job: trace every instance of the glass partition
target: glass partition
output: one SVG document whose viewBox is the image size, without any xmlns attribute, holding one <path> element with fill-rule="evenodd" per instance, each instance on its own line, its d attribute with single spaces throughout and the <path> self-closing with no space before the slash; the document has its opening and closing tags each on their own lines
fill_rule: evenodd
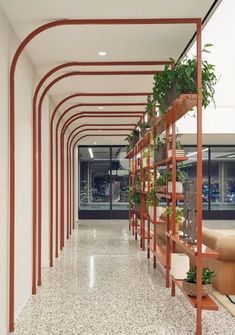
<svg viewBox="0 0 235 335">
<path fill-rule="evenodd" d="M 103 146 L 101 147 L 95 146 L 89 147 L 79 147 L 79 195 L 80 199 L 79 204 L 79 211 L 95 211 L 99 212 L 103 211 L 110 212 L 110 218 L 113 211 L 128 211 L 129 172 L 129 161 L 125 159 L 126 153 L 125 147 L 113 146 Z M 109 217 L 108 215 L 104 215 L 104 218 Z"/>
<path fill-rule="evenodd" d="M 235 147 L 211 147 L 211 164 L 210 168 L 211 190 L 210 196 L 211 200 L 211 210 L 235 210 Z"/>
<path fill-rule="evenodd" d="M 112 158 L 111 162 L 112 170 L 112 210 L 128 210 L 129 206 L 128 205 L 129 179 L 129 160 L 125 159 L 126 153 L 126 149 L 122 147 L 112 147 Z"/>
</svg>

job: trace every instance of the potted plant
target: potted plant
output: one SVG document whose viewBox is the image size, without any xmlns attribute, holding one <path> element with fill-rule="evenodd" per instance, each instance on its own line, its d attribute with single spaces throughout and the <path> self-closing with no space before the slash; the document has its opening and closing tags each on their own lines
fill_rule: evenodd
<svg viewBox="0 0 235 335">
<path fill-rule="evenodd" d="M 176 157 L 185 157 L 185 151 L 183 146 L 178 138 L 176 138 Z M 168 150 L 168 155 L 167 153 L 168 158 L 171 158 L 172 156 L 172 141 L 170 141 L 170 150 Z M 177 137 L 179 136 L 178 134 Z"/>
<path fill-rule="evenodd" d="M 167 181 L 169 177 L 168 178 L 169 173 L 165 171 L 161 173 L 157 172 L 159 173 L 157 173 L 156 184 L 155 188 L 156 192 L 161 193 L 166 193 L 167 189 Z"/>
<path fill-rule="evenodd" d="M 184 208 L 178 207 L 176 207 L 175 228 L 175 232 L 178 233 L 180 229 L 180 225 L 182 225 L 185 218 L 184 217 Z M 171 207 L 166 207 L 164 213 L 165 216 L 169 215 L 171 218 L 173 211 Z"/>
<path fill-rule="evenodd" d="M 162 210 L 163 210 L 161 206 L 159 206 L 159 200 L 156 196 L 155 192 L 153 188 L 152 187 L 149 194 L 149 198 L 147 199 L 148 211 L 150 218 L 154 219 L 154 205 L 156 205 L 156 216 L 157 218 L 161 216 L 162 214 Z M 156 197 L 156 201 L 155 199 Z"/>
<path fill-rule="evenodd" d="M 197 94 L 197 57 L 190 58 L 186 57 L 181 61 L 176 63 L 172 58 L 172 66 L 166 65 L 163 72 L 155 74 L 154 79 L 153 97 L 158 103 L 158 107 L 161 114 L 165 113 L 174 100 L 182 94 Z M 215 66 L 209 63 L 205 59 L 202 62 L 202 104 L 205 109 L 214 97 L 215 92 L 214 87 L 217 82 L 217 78 L 215 74 Z M 211 46 L 211 44 L 206 44 L 202 52 L 209 52 L 207 48 Z"/>
<path fill-rule="evenodd" d="M 149 117 L 150 124 L 151 123 L 153 123 L 156 118 L 157 114 L 156 116 L 156 104 L 155 100 L 151 99 L 151 98 L 150 94 L 147 98 L 147 101 L 146 112 Z"/>
<path fill-rule="evenodd" d="M 128 143 L 128 149 L 132 148 L 138 141 L 139 139 L 139 133 L 140 135 L 139 129 L 135 128 L 137 129 L 134 129 L 130 134 L 129 133 L 125 139 L 125 141 L 129 142 Z"/>
<path fill-rule="evenodd" d="M 147 132 L 150 128 L 151 127 L 150 122 L 145 122 L 145 121 L 139 124 L 141 136 L 144 137 Z"/>
<path fill-rule="evenodd" d="M 156 140 L 156 147 L 154 153 L 154 162 L 156 163 L 166 158 L 167 158 L 167 147 L 166 138 L 165 136 L 163 137 L 158 136 Z"/>
<path fill-rule="evenodd" d="M 197 267 L 192 267 L 187 273 L 187 278 L 183 280 L 183 288 L 189 296 L 191 296 L 196 297 L 197 293 Z M 212 289 L 212 280 L 215 276 L 215 272 L 206 267 L 204 267 L 202 271 L 202 297 L 204 297 L 211 293 Z"/>
<path fill-rule="evenodd" d="M 183 184 L 187 176 L 186 172 L 183 171 L 179 169 L 177 169 L 176 174 L 176 193 L 178 194 L 182 194 L 183 192 Z M 170 172 L 168 177 L 171 181 L 168 181 L 168 193 L 172 193 L 172 172 L 171 174 Z"/>
<path fill-rule="evenodd" d="M 137 212 L 140 208 L 140 198 L 141 200 L 140 193 L 135 189 L 137 188 L 130 188 L 129 193 L 129 202 L 130 208 L 133 208 L 137 210 Z"/>
</svg>

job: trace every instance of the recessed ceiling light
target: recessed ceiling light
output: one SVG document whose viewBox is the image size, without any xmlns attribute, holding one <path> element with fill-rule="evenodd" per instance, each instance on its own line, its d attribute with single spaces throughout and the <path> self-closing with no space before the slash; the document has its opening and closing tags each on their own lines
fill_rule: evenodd
<svg viewBox="0 0 235 335">
<path fill-rule="evenodd" d="M 98 54 L 100 56 L 106 56 L 108 54 L 104 51 L 99 51 Z"/>
<path fill-rule="evenodd" d="M 101 106 L 97 109 L 102 110 L 103 110 L 104 107 Z"/>
</svg>

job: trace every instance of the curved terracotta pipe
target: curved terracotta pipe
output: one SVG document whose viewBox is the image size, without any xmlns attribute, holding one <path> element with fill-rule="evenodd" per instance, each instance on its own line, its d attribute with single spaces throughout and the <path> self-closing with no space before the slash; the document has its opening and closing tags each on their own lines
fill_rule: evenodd
<svg viewBox="0 0 235 335">
<path fill-rule="evenodd" d="M 50 209 L 51 207 L 50 214 L 50 266 L 53 267 L 53 209 L 54 205 L 53 188 L 53 150 L 53 122 L 56 114 L 60 107 L 66 102 L 75 97 L 84 96 L 114 96 L 118 95 L 115 93 L 76 93 L 65 98 L 56 106 L 52 114 L 50 122 L 50 158 L 51 156 L 50 163 L 50 189 L 52 190 L 50 193 Z M 81 103 L 68 107 L 62 114 L 63 117 L 70 111 L 74 108 L 78 107 L 89 106 L 100 106 L 100 104 L 103 106 L 121 106 L 128 105 L 126 106 L 142 105 L 146 104 L 138 103 L 115 104 L 109 103 L 111 104 L 105 103 L 97 103 L 89 104 Z M 56 215 L 56 236 L 58 236 L 58 182 L 56 182 L 56 211 L 55 209 Z M 148 95 L 148 93 L 144 93 L 140 92 L 141 93 L 118 93 L 119 96 L 137 96 Z M 58 257 L 58 240 L 55 249 L 55 253 L 56 257 Z M 58 150 L 58 139 L 57 141 L 56 150 Z M 57 123 L 57 125 L 62 119 L 61 117 Z M 56 169 L 58 175 L 58 165 Z"/>
<path fill-rule="evenodd" d="M 75 199 L 74 192 L 74 161 L 75 149 L 79 141 L 86 137 L 93 136 L 95 135 L 86 134 L 88 135 L 83 135 L 82 137 L 78 138 L 76 142 L 74 143 L 72 151 L 72 167 L 73 181 L 72 185 L 73 185 L 72 195 L 73 199 L 72 204 L 73 209 L 72 213 L 74 213 L 74 209 L 75 205 L 74 200 Z M 113 136 L 113 134 L 97 134 L 94 136 Z M 126 132 L 125 134 L 117 134 L 114 136 L 122 136 L 120 137 L 126 136 Z M 73 229 L 74 227 L 74 222 L 73 224 Z"/>
<path fill-rule="evenodd" d="M 71 168 L 70 158 L 69 154 L 67 157 L 67 200 L 67 239 L 69 238 L 69 234 L 71 234 L 71 191 L 71 173 L 69 169 Z M 78 131 L 74 136 L 75 137 L 80 134 L 87 131 L 95 131 L 99 130 L 106 131 L 129 131 L 133 129 L 134 128 L 102 128 L 100 127 L 96 129 L 89 128 Z M 68 150 L 67 153 L 68 154 Z"/>
<path fill-rule="evenodd" d="M 41 243 L 42 225 L 41 220 L 42 222 L 42 198 L 41 167 L 41 123 L 42 105 L 45 97 L 48 91 L 58 82 L 66 78 L 74 76 L 101 75 L 101 76 L 120 75 L 126 74 L 131 75 L 146 75 L 153 74 L 160 71 L 87 71 L 89 72 L 83 71 L 72 71 L 74 72 L 69 72 L 59 76 L 53 80 L 47 85 L 40 97 L 38 105 L 38 152 L 32 152 L 35 156 L 34 160 L 36 161 L 36 157 L 38 157 L 37 161 L 38 163 L 38 198 L 37 196 L 38 211 L 38 258 L 37 266 L 38 270 L 38 279 L 37 283 L 39 287 L 41 284 Z M 36 235 L 36 222 L 33 222 L 33 236 Z M 36 255 L 36 251 L 33 251 L 33 257 L 37 256 Z M 32 217 L 36 218 L 36 214 Z M 36 264 L 35 260 L 32 261 Z M 35 248 L 35 246 L 32 247 Z"/>
<path fill-rule="evenodd" d="M 14 332 L 14 284 L 15 242 L 15 72 L 19 57 L 30 41 L 43 32 L 58 26 L 77 25 L 124 25 L 167 24 L 201 24 L 201 19 L 194 19 L 190 18 L 180 19 L 166 18 L 164 19 L 72 19 L 60 20 L 47 23 L 37 28 L 28 35 L 21 43 L 17 49 L 13 57 L 10 68 L 10 87 L 9 94 L 10 98 L 9 111 L 10 135 L 10 151 L 9 155 L 10 165 L 10 188 L 9 193 L 10 203 L 9 207 L 10 215 L 10 232 L 9 236 L 10 240 L 9 280 L 9 332 Z"/>
<path fill-rule="evenodd" d="M 114 126 L 114 124 L 84 124 L 75 128 L 70 134 L 67 140 L 67 151 L 66 149 L 67 155 L 66 154 L 67 160 L 67 194 L 69 197 L 67 196 L 67 239 L 69 238 L 69 234 L 71 234 L 72 228 L 72 224 L 71 220 L 72 216 L 72 207 L 73 201 L 71 200 L 72 196 L 71 185 L 72 174 L 74 173 L 72 170 L 72 163 L 70 157 L 71 150 L 71 146 L 72 142 L 74 139 L 80 132 L 76 131 L 84 127 L 92 127 L 90 126 L 98 127 L 96 126 L 101 127 Z M 130 123 L 126 124 L 115 124 L 115 126 L 122 127 L 122 126 L 129 127 L 133 127 L 131 128 L 125 128 L 122 130 L 132 130 L 136 125 L 135 123 L 131 124 Z M 81 130 L 83 131 L 92 130 L 90 129 L 84 129 L 86 130 Z M 102 130 L 102 128 L 98 128 L 98 130 Z M 115 130 L 119 130 L 121 129 L 115 128 Z M 73 222 L 73 229 L 74 227 L 74 220 Z M 74 135 L 75 131 L 77 133 Z M 105 130 L 107 130 L 106 127 Z"/>
<path fill-rule="evenodd" d="M 60 233 L 61 231 L 60 238 L 61 236 L 60 243 L 60 249 L 62 249 L 64 245 L 64 140 L 65 132 L 69 125 L 76 120 L 80 119 L 82 117 L 79 115 L 74 115 L 67 120 L 63 126 L 60 137 L 60 164 L 61 168 L 60 179 L 60 183 L 61 187 L 60 192 L 61 197 L 60 206 L 61 211 L 60 220 Z M 144 114 L 140 112 L 138 113 L 124 112 L 120 112 L 116 111 L 115 113 L 113 112 L 101 112 L 97 116 L 98 112 L 93 112 L 93 113 L 92 117 L 97 118 L 103 118 L 104 116 L 107 118 L 111 118 L 118 117 L 125 118 L 140 117 Z M 58 168 L 58 152 L 56 152 L 56 165 Z M 56 140 L 58 137 L 58 128 L 57 126 L 56 133 Z M 58 141 L 55 146 L 58 147 Z M 83 112 L 87 114 L 89 112 Z M 56 175 L 56 178 L 58 178 L 58 175 Z M 112 113 L 111 115 L 108 113 Z M 82 113 L 81 111 L 80 114 Z"/>
<path fill-rule="evenodd" d="M 33 222 L 36 222 L 37 218 L 37 210 L 36 206 L 37 202 L 37 166 L 36 161 L 37 139 L 36 141 L 37 133 L 36 135 L 37 127 L 37 108 L 36 110 L 37 99 L 40 91 L 47 79 L 55 73 L 62 69 L 75 66 L 117 66 L 121 65 L 125 66 L 148 65 L 161 65 L 169 63 L 169 61 L 146 61 L 113 62 L 79 62 L 75 61 L 73 62 L 67 62 L 55 67 L 45 74 L 38 84 L 35 90 L 33 97 L 33 151 L 36 155 L 33 155 Z M 57 107 L 57 111 L 61 105 L 68 100 L 80 96 L 102 96 L 109 95 L 107 96 L 130 95 L 145 95 L 145 93 L 82 93 L 78 93 L 70 96 L 61 101 L 61 103 Z M 33 245 L 36 245 L 36 225 L 33 225 Z M 32 288 L 32 294 L 36 294 L 36 277 L 33 281 L 34 285 Z M 36 259 L 36 248 L 33 248 L 33 259 Z M 53 265 L 53 258 L 50 254 L 50 267 L 54 266 Z M 53 221 L 53 211 L 50 211 L 50 221 Z M 31 272 L 36 273 L 36 263 L 37 262 L 33 262 L 33 266 L 35 269 Z M 53 231 L 50 231 L 50 242 L 53 236 Z M 52 184 L 50 189 L 53 190 L 53 184 Z M 51 117 L 54 119 L 55 114 Z M 50 178 L 52 181 L 52 173 Z M 146 95 L 150 95 L 147 92 Z M 49 192 L 52 194 L 54 192 Z M 52 134 L 52 128 L 51 131 Z"/>
</svg>

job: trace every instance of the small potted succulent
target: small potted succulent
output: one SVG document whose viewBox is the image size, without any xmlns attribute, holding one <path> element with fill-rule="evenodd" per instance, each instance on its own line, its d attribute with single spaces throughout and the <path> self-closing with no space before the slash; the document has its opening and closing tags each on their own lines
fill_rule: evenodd
<svg viewBox="0 0 235 335">
<path fill-rule="evenodd" d="M 154 162 L 156 163 L 167 158 L 167 148 L 166 137 L 162 137 L 158 136 L 156 140 L 156 147 L 154 153 Z"/>
<path fill-rule="evenodd" d="M 147 132 L 150 128 L 151 126 L 150 122 L 145 122 L 145 121 L 139 124 L 139 125 L 141 136 L 144 137 Z"/>
<path fill-rule="evenodd" d="M 187 176 L 186 172 L 183 171 L 179 169 L 177 169 L 176 174 L 176 193 L 178 194 L 182 194 L 183 192 L 183 184 Z M 172 193 L 172 181 L 168 181 L 168 193 Z M 169 180 L 172 180 L 172 174 L 169 174 Z"/>
<path fill-rule="evenodd" d="M 184 220 L 184 208 L 178 207 L 176 207 L 176 216 L 175 220 L 176 218 L 175 225 L 175 232 L 178 233 L 180 229 L 180 225 L 182 225 Z M 171 207 L 166 207 L 164 213 L 165 216 L 169 215 L 171 218 L 172 214 L 172 210 L 173 211 Z"/>
<path fill-rule="evenodd" d="M 197 295 L 197 269 L 198 268 L 194 267 L 187 272 L 187 276 L 183 281 L 183 288 L 188 295 L 191 296 L 196 297 Z M 215 276 L 215 272 L 206 267 L 204 267 L 202 271 L 202 297 L 204 297 L 211 293 L 212 289 L 212 280 Z"/>
</svg>

